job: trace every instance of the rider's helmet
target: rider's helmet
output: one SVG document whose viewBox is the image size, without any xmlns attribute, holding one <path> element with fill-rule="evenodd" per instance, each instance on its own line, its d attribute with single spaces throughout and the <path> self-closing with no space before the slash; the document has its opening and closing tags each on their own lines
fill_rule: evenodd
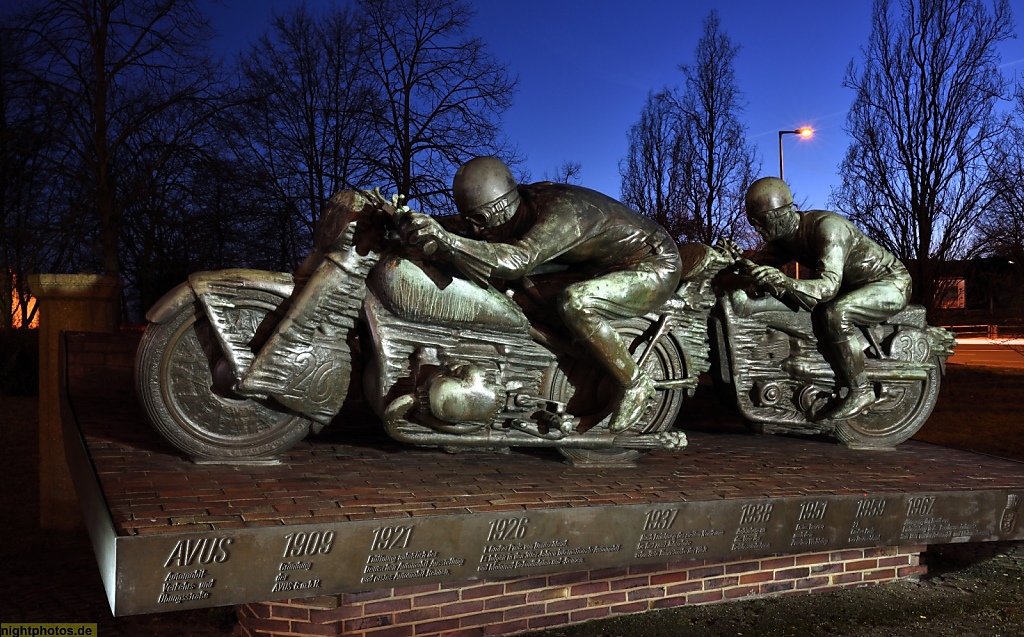
<svg viewBox="0 0 1024 637">
<path fill-rule="evenodd" d="M 471 159 L 458 169 L 453 179 L 453 194 L 458 211 L 472 223 L 482 227 L 492 227 L 500 225 L 510 220 L 515 213 L 520 201 L 516 182 L 508 166 L 498 158 L 488 156 Z"/>
<path fill-rule="evenodd" d="M 769 240 L 792 230 L 795 223 L 795 218 L 792 193 L 787 184 L 781 179 L 773 177 L 763 177 L 753 182 L 747 190 L 745 198 L 746 214 L 751 224 L 765 239 Z"/>
<path fill-rule="evenodd" d="M 748 217 L 764 220 L 768 212 L 793 204 L 793 197 L 791 191 L 787 184 L 781 179 L 773 177 L 763 177 L 753 182 L 747 190 L 745 202 Z"/>
</svg>

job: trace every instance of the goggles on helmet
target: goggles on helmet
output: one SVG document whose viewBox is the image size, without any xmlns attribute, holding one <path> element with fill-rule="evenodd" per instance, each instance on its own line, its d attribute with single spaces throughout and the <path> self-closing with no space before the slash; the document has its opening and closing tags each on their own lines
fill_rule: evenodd
<svg viewBox="0 0 1024 637">
<path fill-rule="evenodd" d="M 514 189 L 495 200 L 477 207 L 467 213 L 463 216 L 478 230 L 502 225 L 510 220 L 514 214 L 520 199 L 518 191 Z"/>
</svg>

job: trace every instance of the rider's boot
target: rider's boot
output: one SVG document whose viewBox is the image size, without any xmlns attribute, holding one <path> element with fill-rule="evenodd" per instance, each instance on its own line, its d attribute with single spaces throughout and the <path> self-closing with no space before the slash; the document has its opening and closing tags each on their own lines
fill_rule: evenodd
<svg viewBox="0 0 1024 637">
<path fill-rule="evenodd" d="M 640 420 L 646 408 L 654 398 L 656 392 L 653 382 L 648 375 L 639 368 L 617 331 L 608 323 L 601 321 L 597 327 L 588 333 L 584 340 L 598 360 L 603 363 L 608 372 L 621 388 L 620 398 L 610 421 L 609 428 L 614 433 L 625 431 Z"/>
<path fill-rule="evenodd" d="M 837 374 L 848 389 L 847 394 L 826 417 L 835 420 L 844 420 L 854 417 L 872 405 L 876 399 L 874 391 L 868 380 L 865 370 L 865 357 L 857 339 L 852 337 L 833 342 L 833 349 L 837 359 Z"/>
<path fill-rule="evenodd" d="M 640 420 L 645 410 L 655 397 L 656 392 L 653 381 L 646 373 L 638 370 L 637 378 L 629 385 L 623 388 L 621 398 L 617 407 L 614 412 L 609 424 L 609 430 L 614 433 L 622 432 L 630 428 Z"/>
</svg>

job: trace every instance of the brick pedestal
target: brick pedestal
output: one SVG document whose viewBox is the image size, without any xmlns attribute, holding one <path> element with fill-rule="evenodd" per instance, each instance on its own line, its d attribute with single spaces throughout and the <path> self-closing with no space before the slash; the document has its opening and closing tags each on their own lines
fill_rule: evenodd
<svg viewBox="0 0 1024 637">
<path fill-rule="evenodd" d="M 119 303 L 121 283 L 118 278 L 101 275 L 37 274 L 29 276 L 29 286 L 39 305 L 39 411 L 40 479 L 40 524 L 42 528 L 65 529 L 80 527 L 82 523 L 78 504 L 65 457 L 60 411 L 60 382 L 62 371 L 61 334 L 66 331 L 113 332 L 119 327 Z"/>
<path fill-rule="evenodd" d="M 176 453 L 144 421 L 131 394 L 131 354 L 140 334 L 66 335 L 68 439 L 78 444 L 68 452 L 79 478 L 100 569 L 114 615 L 233 605 L 239 618 L 239 636 L 358 635 L 490 635 L 505 634 L 675 606 L 824 591 L 916 578 L 926 571 L 919 558 L 926 546 L 1024 540 L 1020 509 L 1024 499 L 1024 464 L 911 441 L 890 452 L 858 452 L 820 441 L 692 431 L 690 450 L 649 454 L 638 467 L 595 471 L 566 466 L 552 453 L 447 453 L 409 448 L 384 438 L 375 419 L 351 410 L 329 429 L 294 446 L 276 465 L 196 465 Z M 518 519 L 526 530 L 510 542 L 509 528 L 486 523 Z M 557 568 L 543 561 L 550 551 L 565 558 Z M 607 536 L 586 536 L 595 527 L 607 528 Z"/>
<path fill-rule="evenodd" d="M 695 560 L 654 566 L 630 567 L 506 580 L 485 580 L 461 586 L 436 584 L 239 606 L 237 634 L 243 637 L 293 637 L 301 635 L 331 635 L 351 637 L 427 637 L 437 635 L 468 637 L 508 634 L 555 627 L 619 615 L 674 607 L 783 595 L 814 593 L 918 578 L 927 571 L 920 561 L 924 545 L 820 552 L 736 561 Z"/>
</svg>

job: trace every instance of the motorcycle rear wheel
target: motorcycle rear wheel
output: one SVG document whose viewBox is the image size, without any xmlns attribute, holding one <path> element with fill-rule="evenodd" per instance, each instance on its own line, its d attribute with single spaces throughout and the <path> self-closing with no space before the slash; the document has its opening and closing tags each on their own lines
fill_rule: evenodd
<svg viewBox="0 0 1024 637">
<path fill-rule="evenodd" d="M 874 450 L 890 449 L 912 437 L 925 423 L 935 407 L 941 382 L 940 361 L 936 358 L 925 380 L 883 384 L 883 389 L 888 393 L 873 406 L 850 419 L 834 421 L 833 436 L 851 449 Z"/>
<path fill-rule="evenodd" d="M 608 398 L 615 399 L 617 391 L 610 379 L 593 361 L 574 359 L 561 363 L 546 379 L 544 390 L 549 398 L 569 405 L 569 413 L 592 413 L 589 418 L 585 416 L 583 420 L 599 420 L 587 430 L 592 431 L 605 431 L 611 418 Z M 640 421 L 625 432 L 626 436 L 658 433 L 671 428 L 677 417 L 683 401 L 682 391 L 658 391 L 653 405 L 645 411 Z M 642 369 L 655 381 L 683 378 L 686 371 L 683 355 L 672 338 L 666 335 L 657 342 Z M 645 450 L 614 448 L 597 449 L 558 447 L 559 452 L 573 465 L 630 465 L 649 452 Z M 616 327 L 623 341 L 635 358 L 642 354 L 650 342 L 651 322 L 643 318 L 634 318 L 617 323 Z"/>
<path fill-rule="evenodd" d="M 148 326 L 140 344 L 135 373 L 136 390 L 148 418 L 160 434 L 177 449 L 196 460 L 236 462 L 268 460 L 276 457 L 304 438 L 310 430 L 311 420 L 293 413 L 269 400 L 264 401 L 240 396 L 229 391 L 230 373 L 211 326 L 198 301 L 185 306 L 167 322 Z M 229 310 L 229 319 L 236 329 L 245 331 L 246 338 L 251 338 L 265 317 L 283 302 L 283 298 L 265 291 L 242 289 L 234 300 L 234 307 Z"/>
</svg>

